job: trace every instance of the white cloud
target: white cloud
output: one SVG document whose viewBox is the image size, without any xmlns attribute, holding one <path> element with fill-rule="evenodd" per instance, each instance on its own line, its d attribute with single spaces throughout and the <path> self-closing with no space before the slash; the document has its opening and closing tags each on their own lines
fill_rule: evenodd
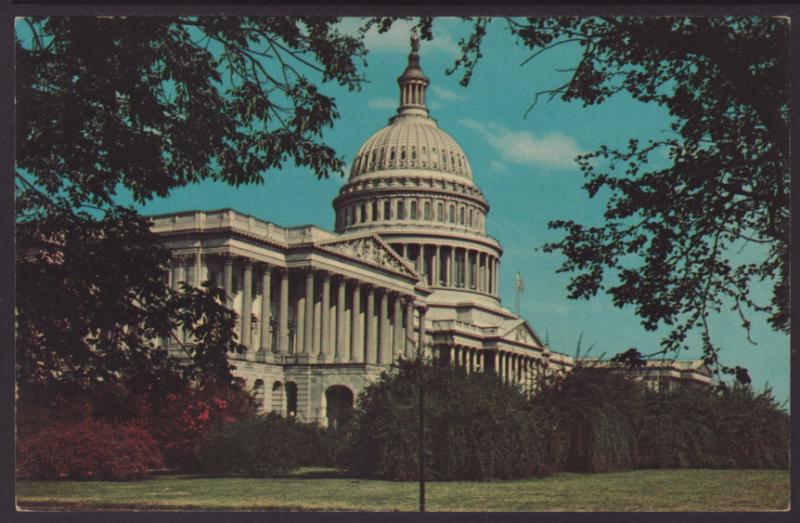
<svg viewBox="0 0 800 523">
<path fill-rule="evenodd" d="M 499 161 L 495 160 L 490 160 L 489 165 L 490 170 L 494 172 L 501 172 L 499 173 L 507 172 L 507 169 L 505 164 Z"/>
<path fill-rule="evenodd" d="M 445 101 L 459 101 L 467 99 L 464 95 L 444 88 L 435 84 L 431 86 L 432 93 L 439 99 Z"/>
<path fill-rule="evenodd" d="M 367 106 L 372 109 L 386 110 L 390 110 L 398 108 L 399 103 L 396 99 L 388 98 L 376 98 L 367 102 Z"/>
<path fill-rule="evenodd" d="M 560 169 L 575 168 L 574 158 L 581 153 L 577 143 L 573 138 L 556 132 L 547 133 L 539 136 L 527 131 L 514 131 L 496 123 L 484 123 L 471 119 L 460 119 L 459 123 L 480 133 L 494 149 L 498 151 L 504 161 L 514 163 L 532 166 Z"/>
</svg>

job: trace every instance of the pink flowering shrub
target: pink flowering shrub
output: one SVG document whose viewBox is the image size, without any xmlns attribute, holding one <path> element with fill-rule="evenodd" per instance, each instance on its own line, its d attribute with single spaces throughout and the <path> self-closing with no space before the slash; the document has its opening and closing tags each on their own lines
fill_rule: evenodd
<svg viewBox="0 0 800 523">
<path fill-rule="evenodd" d="M 112 424 L 87 418 L 81 421 L 57 423 L 19 441 L 17 447 L 17 477 L 42 479 L 119 480 L 139 479 L 151 470 L 164 467 L 163 459 L 157 442 L 148 432 L 132 424 Z"/>
<path fill-rule="evenodd" d="M 144 408 L 140 418 L 147 429 L 160 444 L 167 466 L 187 471 L 194 470 L 198 467 L 198 451 L 201 440 L 211 430 L 254 416 L 256 412 L 256 406 L 252 396 L 240 390 L 222 390 L 201 389 L 168 394 L 162 402 L 148 405 Z"/>
</svg>

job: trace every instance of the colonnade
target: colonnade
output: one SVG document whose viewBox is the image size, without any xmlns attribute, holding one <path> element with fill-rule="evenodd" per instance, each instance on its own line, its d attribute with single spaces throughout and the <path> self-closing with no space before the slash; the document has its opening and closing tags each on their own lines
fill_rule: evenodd
<svg viewBox="0 0 800 523">
<path fill-rule="evenodd" d="M 337 230 L 352 225 L 371 223 L 380 223 L 400 221 L 411 222 L 436 222 L 446 224 L 457 225 L 480 232 L 484 232 L 485 220 L 485 210 L 476 204 L 464 203 L 455 203 L 451 200 L 443 198 L 428 198 L 411 196 L 398 197 L 372 198 L 337 207 Z"/>
<path fill-rule="evenodd" d="M 182 281 L 198 287 L 206 279 L 224 290 L 227 306 L 238 313 L 240 319 L 237 329 L 239 341 L 247 350 L 246 359 L 261 359 L 268 353 L 279 355 L 301 355 L 327 362 L 388 364 L 401 355 L 411 358 L 420 340 L 414 340 L 414 316 L 417 309 L 424 334 L 424 308 L 412 296 L 356 279 L 313 268 L 289 269 L 226 254 L 206 255 L 198 253 L 174 257 L 170 282 L 177 288 Z M 176 338 L 186 342 L 183 333 L 176 333 Z"/>
<path fill-rule="evenodd" d="M 469 289 L 497 296 L 499 259 L 490 253 L 474 249 L 436 244 L 406 243 L 391 243 L 392 248 L 406 259 L 413 263 L 416 271 L 422 275 L 428 286 L 439 287 Z"/>
<path fill-rule="evenodd" d="M 457 345 L 438 345 L 434 347 L 440 362 L 462 368 L 468 373 L 486 371 L 494 371 L 502 382 L 508 384 L 518 385 L 526 391 L 533 391 L 539 384 L 545 373 L 547 363 L 542 359 L 504 350 L 490 351 L 455 344 Z"/>
</svg>

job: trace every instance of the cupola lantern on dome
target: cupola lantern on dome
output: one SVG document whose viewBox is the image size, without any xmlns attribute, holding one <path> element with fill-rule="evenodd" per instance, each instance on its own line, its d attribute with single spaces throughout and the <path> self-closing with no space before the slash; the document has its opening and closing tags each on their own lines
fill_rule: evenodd
<svg viewBox="0 0 800 523">
<path fill-rule="evenodd" d="M 416 32 L 411 32 L 411 51 L 408 57 L 408 64 L 404 72 L 397 80 L 400 87 L 400 105 L 398 109 L 398 115 L 412 115 L 429 116 L 425 102 L 426 89 L 429 83 L 429 79 L 424 74 L 419 63 L 419 39 Z"/>
</svg>

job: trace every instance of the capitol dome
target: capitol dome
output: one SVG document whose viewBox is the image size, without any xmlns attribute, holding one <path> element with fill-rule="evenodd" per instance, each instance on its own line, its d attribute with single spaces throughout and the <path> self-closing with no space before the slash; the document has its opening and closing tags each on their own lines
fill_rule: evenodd
<svg viewBox="0 0 800 523">
<path fill-rule="evenodd" d="M 497 276 L 502 249 L 498 242 L 487 234 L 485 221 L 490 206 L 475 183 L 467 156 L 458 143 L 429 116 L 425 98 L 429 82 L 419 65 L 418 40 L 412 36 L 412 50 L 408 57 L 408 65 L 398 79 L 400 98 L 397 113 L 389 119 L 388 125 L 369 136 L 355 154 L 348 180 L 332 203 L 336 212 L 335 231 L 340 234 L 377 234 L 416 269 L 425 284 L 434 290 L 431 303 L 445 298 L 451 302 L 465 297 L 495 305 L 498 298 Z"/>
<path fill-rule="evenodd" d="M 438 128 L 435 121 L 428 117 L 401 114 L 392 118 L 389 125 L 378 131 L 365 141 L 355 156 L 350 175 L 351 181 L 356 177 L 373 173 L 407 169 L 453 175 L 472 180 L 472 174 L 466 155 L 454 139 L 446 132 Z"/>
</svg>

